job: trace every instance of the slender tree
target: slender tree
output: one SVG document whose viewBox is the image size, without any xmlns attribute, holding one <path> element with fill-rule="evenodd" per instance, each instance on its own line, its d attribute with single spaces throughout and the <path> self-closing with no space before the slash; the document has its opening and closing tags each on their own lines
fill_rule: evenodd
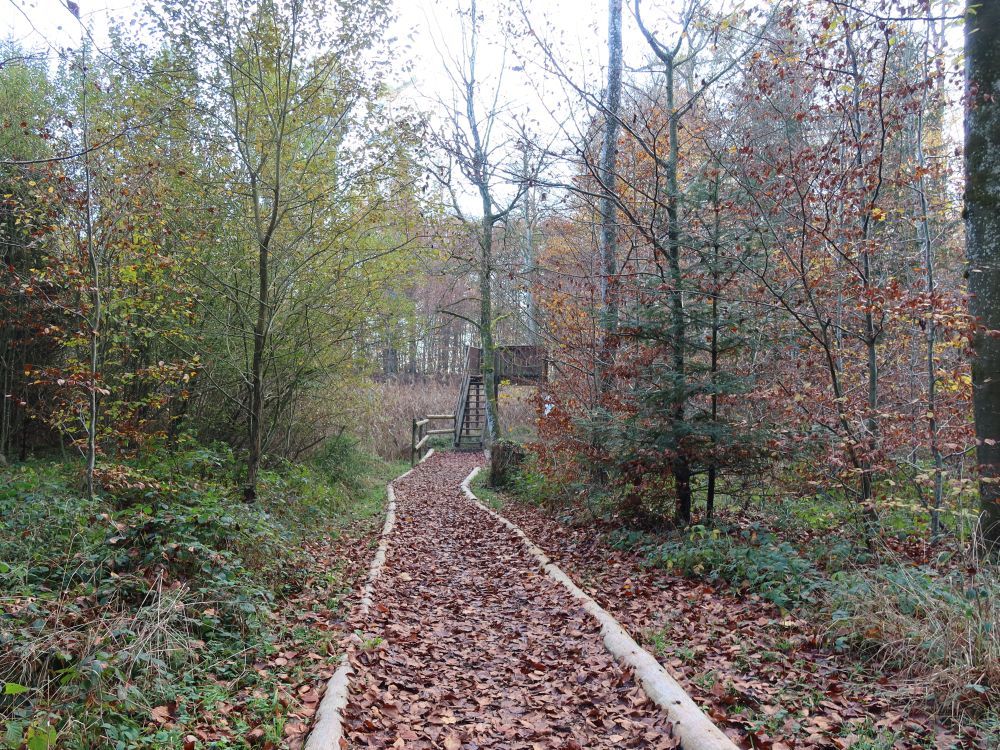
<svg viewBox="0 0 1000 750">
<path fill-rule="evenodd" d="M 456 89 L 456 101 L 450 108 L 448 126 L 439 137 L 440 147 L 475 191 L 481 214 L 474 219 L 467 218 L 456 195 L 452 168 L 432 169 L 451 197 L 452 209 L 464 225 L 475 226 L 475 257 L 470 259 L 477 281 L 479 310 L 477 320 L 470 320 L 479 331 L 481 346 L 481 369 L 486 396 L 486 425 L 483 442 L 492 442 L 501 438 L 495 371 L 496 349 L 496 313 L 494 307 L 494 286 L 499 265 L 495 246 L 499 226 L 505 224 L 534 180 L 528 160 L 524 160 L 524 166 L 507 170 L 507 174 L 517 175 L 513 196 L 502 200 L 500 190 L 503 172 L 495 154 L 504 150 L 495 135 L 500 128 L 501 113 L 497 106 L 502 79 L 496 84 L 497 89 L 485 111 L 481 111 L 478 57 L 482 19 L 476 1 L 472 0 L 469 7 L 466 41 L 458 59 L 453 60 L 449 70 Z M 450 314 L 465 318 L 453 310 L 446 310 Z"/>
<path fill-rule="evenodd" d="M 227 352 L 233 384 L 224 394 L 245 427 L 246 466 L 241 481 L 246 501 L 255 500 L 260 464 L 270 441 L 277 438 L 279 416 L 294 422 L 294 397 L 350 353 L 350 332 L 340 327 L 366 310 L 365 276 L 371 261 L 399 247 L 386 231 L 377 239 L 365 231 L 393 188 L 379 183 L 397 162 L 381 135 L 365 118 L 380 116 L 375 96 L 377 71 L 365 68 L 361 60 L 372 51 L 388 20 L 384 3 L 329 5 L 319 0 L 269 0 L 249 6 L 224 0 L 168 0 L 159 18 L 168 40 L 194 64 L 192 97 L 203 128 L 193 135 L 207 163 L 195 183 L 222 206 L 221 218 L 214 221 L 222 258 L 203 255 L 199 263 L 200 280 L 214 291 L 205 311 L 215 320 L 221 350 Z M 387 147 L 378 159 L 369 159 L 365 149 Z M 350 312 L 338 321 L 328 314 L 333 309 Z M 321 319 L 328 328 L 321 333 L 315 327 Z M 281 333 L 299 326 L 295 336 Z"/>
<path fill-rule="evenodd" d="M 698 53 L 709 44 L 709 35 L 695 32 L 706 11 L 702 0 L 690 0 L 682 5 L 680 13 L 680 29 L 671 43 L 664 42 L 644 23 L 641 13 L 641 0 L 634 0 L 633 11 L 639 27 L 658 63 L 663 77 L 663 107 L 667 125 L 666 153 L 658 152 L 655 147 L 645 146 L 652 156 L 658 181 L 662 180 L 663 199 L 657 200 L 648 228 L 648 238 L 654 248 L 654 258 L 668 299 L 666 329 L 666 340 L 671 359 L 669 420 L 674 426 L 672 469 L 676 496 L 675 521 L 683 526 L 691 521 L 692 498 L 691 483 L 693 470 L 691 457 L 683 442 L 687 431 L 688 403 L 695 389 L 690 380 L 691 353 L 689 323 L 690 314 L 686 309 L 686 282 L 682 262 L 683 247 L 690 242 L 685 236 L 685 218 L 682 214 L 682 188 L 680 177 L 681 126 L 683 120 L 714 85 L 734 68 L 754 48 L 752 43 L 734 51 L 731 57 L 695 86 L 688 80 L 687 97 L 681 104 L 677 100 L 680 74 L 693 68 Z"/>
<path fill-rule="evenodd" d="M 609 0 L 608 23 L 608 64 L 604 108 L 604 129 L 599 170 L 603 195 L 600 201 L 600 220 L 599 247 L 601 259 L 601 294 L 603 338 L 602 352 L 598 360 L 598 382 L 602 390 L 607 387 L 618 326 L 618 304 L 615 291 L 615 277 L 618 271 L 617 227 L 617 206 L 615 189 L 621 110 L 623 54 L 622 29 L 622 0 Z"/>
</svg>

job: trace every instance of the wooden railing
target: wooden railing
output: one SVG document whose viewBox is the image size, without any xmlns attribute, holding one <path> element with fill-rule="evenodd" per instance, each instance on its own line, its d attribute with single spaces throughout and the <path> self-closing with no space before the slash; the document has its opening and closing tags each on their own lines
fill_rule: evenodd
<svg viewBox="0 0 1000 750">
<path fill-rule="evenodd" d="M 464 422 L 471 377 L 467 371 L 463 379 L 459 392 L 455 410 L 454 435 L 454 444 L 457 448 L 460 442 L 461 432 Z"/>
<path fill-rule="evenodd" d="M 455 421 L 455 414 L 450 415 L 429 415 L 419 418 L 414 418 L 412 423 L 411 444 L 411 466 L 414 466 L 425 457 L 428 448 L 427 444 L 430 438 L 435 435 L 454 435 L 454 428 L 440 429 L 426 429 L 432 421 Z"/>
<path fill-rule="evenodd" d="M 530 345 L 496 347 L 494 355 L 494 376 L 497 382 L 506 381 L 514 385 L 539 385 L 548 381 L 548 362 L 546 351 L 541 347 Z M 480 347 L 468 347 L 467 351 L 466 372 L 472 374 L 481 374 L 482 353 Z"/>
<path fill-rule="evenodd" d="M 464 425 L 466 409 L 472 374 L 479 375 L 479 349 L 472 347 L 467 347 L 466 357 L 465 372 L 459 392 L 455 410 L 454 437 L 454 446 L 459 446 L 461 439 L 461 431 Z"/>
</svg>

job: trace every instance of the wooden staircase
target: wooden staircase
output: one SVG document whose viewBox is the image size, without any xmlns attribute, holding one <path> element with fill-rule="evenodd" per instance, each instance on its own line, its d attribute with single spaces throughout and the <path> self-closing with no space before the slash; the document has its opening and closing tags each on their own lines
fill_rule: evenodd
<svg viewBox="0 0 1000 750">
<path fill-rule="evenodd" d="M 459 450 L 480 450 L 485 447 L 492 432 L 488 414 L 480 348 L 469 346 L 466 354 L 465 373 L 455 410 L 454 447 Z M 520 385 L 540 385 L 548 381 L 548 362 L 544 348 L 532 345 L 498 347 L 494 355 L 494 382 L 498 388 L 501 382 L 508 382 Z"/>
<path fill-rule="evenodd" d="M 456 411 L 455 432 L 455 448 L 459 450 L 482 450 L 487 417 L 486 410 L 486 397 L 483 376 L 467 373 L 464 379 Z"/>
</svg>

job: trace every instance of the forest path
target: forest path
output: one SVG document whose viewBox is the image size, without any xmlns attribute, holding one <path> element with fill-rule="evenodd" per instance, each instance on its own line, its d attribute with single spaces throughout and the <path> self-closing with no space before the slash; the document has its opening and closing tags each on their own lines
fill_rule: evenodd
<svg viewBox="0 0 1000 750">
<path fill-rule="evenodd" d="M 344 718 L 345 733 L 352 747 L 392 748 L 667 748 L 676 747 L 667 717 L 604 649 L 597 624 L 564 589 L 545 575 L 514 533 L 465 497 L 459 484 L 483 459 L 481 454 L 435 454 L 395 484 L 397 515 L 384 569 L 374 589 L 374 604 L 361 628 L 366 647 L 353 650 L 350 657 L 355 673 Z"/>
</svg>

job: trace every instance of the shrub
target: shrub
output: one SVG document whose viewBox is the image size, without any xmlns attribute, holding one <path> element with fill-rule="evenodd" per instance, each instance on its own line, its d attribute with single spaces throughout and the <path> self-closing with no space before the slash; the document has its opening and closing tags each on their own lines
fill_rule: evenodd
<svg viewBox="0 0 1000 750">
<path fill-rule="evenodd" d="M 648 555 L 648 561 L 680 573 L 715 580 L 723 580 L 738 588 L 749 590 L 785 609 L 816 602 L 824 581 L 820 572 L 809 560 L 802 557 L 794 547 L 763 530 L 754 528 L 740 529 L 732 535 L 723 533 L 721 529 L 711 529 L 701 526 L 693 526 L 686 530 L 680 538 L 666 542 L 652 548 Z"/>
<path fill-rule="evenodd" d="M 951 714 L 974 713 L 986 706 L 996 708 L 1000 703 L 1000 579 L 997 570 L 984 567 L 967 571 L 940 572 L 927 566 L 911 566 L 896 561 L 876 568 L 835 575 L 829 589 L 834 634 L 840 642 L 863 648 L 888 665 L 915 679 L 934 697 L 940 710 Z"/>
<path fill-rule="evenodd" d="M 359 439 L 343 433 L 326 441 L 318 452 L 312 463 L 323 472 L 333 482 L 350 484 L 365 473 L 370 467 L 370 457 L 359 449 Z"/>
<path fill-rule="evenodd" d="M 73 496 L 75 470 L 63 466 L 45 467 L 46 482 L 32 466 L 11 471 L 22 478 L 0 493 L 0 514 L 6 527 L 24 529 L 20 535 L 2 535 L 0 577 L 11 597 L 4 601 L 4 648 L 0 663 L 0 679 L 30 688 L 35 695 L 48 694 L 74 700 L 118 683 L 136 691 L 161 689 L 163 676 L 198 658 L 187 646 L 191 637 L 230 643 L 234 653 L 243 648 L 242 637 L 261 628 L 260 608 L 274 597 L 254 579 L 240 559 L 238 538 L 252 533 L 254 547 L 269 544 L 265 527 L 252 518 L 253 510 L 231 500 L 218 485 L 205 484 L 196 489 L 177 480 L 165 466 L 151 473 L 146 467 L 108 465 L 108 475 L 126 478 L 114 485 L 121 494 L 90 501 Z M 8 698 L 4 712 L 28 699 L 22 693 L 18 699 Z"/>
<path fill-rule="evenodd" d="M 551 498 L 558 495 L 559 490 L 547 476 L 539 470 L 536 456 L 529 452 L 515 474 L 511 477 L 511 492 L 521 499 L 537 506 L 543 506 L 551 503 Z"/>
<path fill-rule="evenodd" d="M 364 463 L 349 443 L 332 446 L 325 458 L 339 470 L 337 487 L 325 472 L 309 466 L 282 464 L 261 473 L 261 501 L 246 505 L 234 490 L 232 456 L 228 449 L 184 444 L 175 453 L 148 453 L 140 460 L 121 465 L 109 464 L 105 494 L 90 501 L 80 497 L 76 466 L 41 463 L 4 468 L 0 477 L 0 636 L 0 682 L 7 685 L 0 700 L 1 747 L 19 747 L 29 738 L 58 727 L 60 748 L 173 746 L 172 738 L 144 736 L 150 707 L 176 700 L 180 691 L 187 691 L 195 702 L 224 683 L 235 694 L 268 678 L 246 668 L 270 650 L 277 635 L 273 602 L 311 586 L 308 542 L 361 513 L 371 486 L 381 486 L 381 477 L 360 478 L 351 473 Z"/>
</svg>

